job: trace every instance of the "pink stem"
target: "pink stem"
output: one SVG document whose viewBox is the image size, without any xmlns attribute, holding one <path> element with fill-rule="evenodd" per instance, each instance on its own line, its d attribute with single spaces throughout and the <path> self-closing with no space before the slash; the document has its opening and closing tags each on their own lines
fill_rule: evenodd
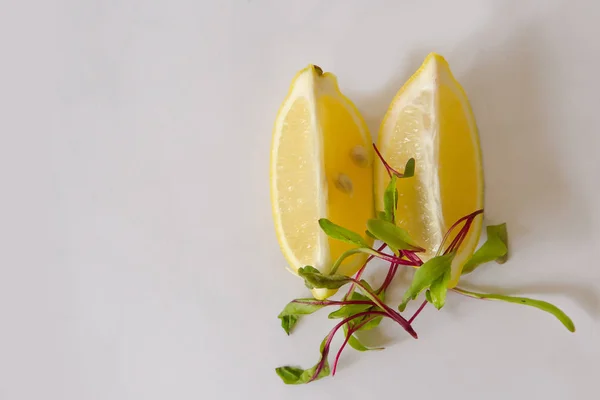
<svg viewBox="0 0 600 400">
<path fill-rule="evenodd" d="M 309 381 L 310 382 L 317 378 L 324 366 L 329 352 L 331 343 L 335 334 L 340 327 L 354 319 L 367 315 L 384 315 L 382 316 L 388 315 L 381 311 L 365 311 L 348 317 L 337 324 L 330 332 L 327 337 L 320 360 L 314 374 Z"/>
<path fill-rule="evenodd" d="M 404 255 L 410 260 L 414 263 L 420 266 L 424 263 L 423 262 L 414 252 L 407 251 L 404 251 Z"/>
<path fill-rule="evenodd" d="M 415 263 L 412 261 L 403 259 L 399 257 L 394 256 L 383 253 L 379 253 L 376 257 L 389 262 L 391 263 L 395 263 L 400 265 L 416 267 Z"/>
<path fill-rule="evenodd" d="M 447 232 L 443 238 L 439 248 L 438 253 L 442 251 L 443 247 L 443 246 L 447 240 L 450 234 L 457 225 L 466 220 L 475 218 L 478 215 L 483 213 L 484 212 L 483 208 L 461 218 L 454 223 Z"/>
<path fill-rule="evenodd" d="M 443 254 L 447 254 L 454 251 L 458 249 L 464 240 L 472 224 L 473 220 L 474 219 L 468 219 L 465 224 L 454 239 L 450 246 L 448 248 Z"/>
<path fill-rule="evenodd" d="M 378 298 L 376 294 L 370 291 L 360 282 L 353 279 L 354 283 L 364 291 L 364 292 L 369 294 L 369 298 L 380 308 L 389 316 L 406 330 L 413 338 L 418 339 L 418 335 L 417 334 L 405 318 L 400 314 L 388 306 Z"/>
<path fill-rule="evenodd" d="M 401 177 L 402 175 L 397 171 L 390 166 L 383 157 L 375 144 L 373 144 L 373 147 L 377 155 L 382 163 L 386 169 L 389 176 L 391 178 L 393 172 L 396 175 Z"/>
<path fill-rule="evenodd" d="M 352 328 L 348 328 L 348 331 L 344 341 L 337 353 L 335 359 L 334 364 L 332 370 L 332 376 L 335 376 L 336 371 L 339 360 L 341 355 L 351 336 L 363 326 L 369 322 L 376 318 L 377 317 L 371 317 L 373 318 L 368 318 L 351 329 Z"/>
<path fill-rule="evenodd" d="M 377 291 L 376 293 L 379 294 L 386 290 L 387 288 L 391 283 L 396 273 L 398 268 L 398 264 L 394 263 L 391 263 L 391 264 L 385 279 L 381 286 Z"/>
<path fill-rule="evenodd" d="M 409 320 L 409 324 L 413 322 L 415 319 L 420 313 L 426 305 L 428 303 L 427 300 L 425 300 L 418 309 Z"/>
</svg>

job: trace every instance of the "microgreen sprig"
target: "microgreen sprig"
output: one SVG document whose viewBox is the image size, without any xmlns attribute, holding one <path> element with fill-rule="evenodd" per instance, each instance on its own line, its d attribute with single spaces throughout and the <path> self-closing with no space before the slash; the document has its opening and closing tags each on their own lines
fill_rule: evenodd
<svg viewBox="0 0 600 400">
<path fill-rule="evenodd" d="M 287 366 L 276 368 L 276 372 L 286 385 L 308 383 L 335 373 L 343 350 L 348 345 L 359 351 L 377 350 L 382 348 L 368 348 L 355 336 L 358 331 L 376 328 L 383 318 L 389 318 L 397 323 L 414 338 L 419 338 L 412 324 L 429 302 L 438 310 L 444 307 L 448 290 L 470 298 L 501 301 L 533 307 L 552 314 L 572 333 L 576 329 L 571 319 L 559 308 L 547 302 L 529 298 L 472 292 L 458 287 L 448 288 L 454 258 L 468 234 L 475 219 L 482 216 L 483 210 L 476 210 L 456 221 L 448 230 L 434 256 L 424 262 L 418 254 L 427 251 L 412 239 L 406 230 L 397 225 L 396 215 L 398 199 L 397 180 L 415 177 L 415 159 L 408 159 L 403 173 L 392 167 L 382 156 L 374 144 L 374 150 L 388 173 L 390 181 L 384 192 L 384 210 L 378 213 L 376 218 L 367 221 L 365 235 L 383 242 L 378 248 L 371 247 L 364 236 L 324 219 L 318 221 L 321 228 L 329 237 L 355 246 L 340 255 L 325 273 L 311 266 L 302 267 L 297 272 L 309 288 L 339 289 L 346 285 L 350 286 L 341 300 L 319 300 L 311 298 L 299 298 L 288 303 L 278 317 L 285 332 L 289 335 L 302 316 L 312 314 L 326 307 L 339 307 L 328 315 L 330 319 L 341 319 L 321 342 L 319 362 L 309 369 Z M 470 273 L 482 265 L 491 261 L 505 263 L 509 254 L 506 224 L 487 226 L 487 240 L 471 257 L 463 267 L 462 275 Z M 415 274 L 398 307 L 399 313 L 385 303 L 385 294 L 399 269 L 405 267 L 415 268 Z M 362 277 L 367 266 L 375 257 L 390 263 L 383 283 L 376 291 Z M 369 256 L 353 278 L 338 273 L 339 267 L 349 258 L 361 253 Z M 342 327 L 346 336 L 335 357 L 333 368 L 329 367 L 328 358 L 333 338 Z M 425 299 L 408 320 L 401 314 L 409 301 L 414 300 L 424 291 Z M 386 248 L 390 249 L 392 254 L 385 253 Z"/>
</svg>

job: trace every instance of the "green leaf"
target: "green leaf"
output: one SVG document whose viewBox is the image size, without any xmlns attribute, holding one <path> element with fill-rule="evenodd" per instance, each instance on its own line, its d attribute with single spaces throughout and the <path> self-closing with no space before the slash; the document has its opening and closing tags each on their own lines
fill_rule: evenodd
<svg viewBox="0 0 600 400">
<path fill-rule="evenodd" d="M 352 231 L 335 224 L 327 219 L 321 218 L 323 219 L 319 219 L 319 224 L 321 228 L 329 237 L 351 244 L 356 245 L 360 247 L 369 247 L 369 246 L 361 235 Z"/>
<path fill-rule="evenodd" d="M 398 308 L 403 312 L 409 300 L 414 300 L 419 294 L 423 290 L 431 286 L 436 280 L 444 275 L 449 268 L 450 270 L 454 253 L 435 257 L 429 260 L 416 270 L 413 279 L 409 288 L 404 294 L 403 301 Z M 430 292 L 431 300 L 435 299 Z"/>
<path fill-rule="evenodd" d="M 426 293 L 427 300 L 435 306 L 438 310 L 442 308 L 445 304 L 448 287 L 447 286 L 451 276 L 451 268 L 448 268 L 445 272 L 430 285 L 430 289 Z"/>
<path fill-rule="evenodd" d="M 373 305 L 367 304 L 351 304 L 342 306 L 335 311 L 331 312 L 328 316 L 329 319 L 346 318 L 364 311 L 368 310 Z M 349 300 L 360 301 L 369 301 L 371 300 L 367 297 L 357 292 L 353 292 Z M 354 321 L 349 322 L 353 323 Z"/>
<path fill-rule="evenodd" d="M 285 315 L 281 316 L 281 315 L 277 317 L 281 319 L 281 325 L 287 335 L 289 335 L 297 323 L 299 319 L 299 317 L 295 315 Z"/>
<path fill-rule="evenodd" d="M 361 279 L 360 282 L 366 290 L 372 293 L 375 293 L 375 291 L 367 281 L 363 279 Z M 368 297 L 364 297 L 367 299 L 368 301 Z M 379 297 L 381 298 L 380 295 Z M 362 291 L 362 288 L 361 289 Z"/>
<path fill-rule="evenodd" d="M 296 299 L 287 304 L 278 316 L 281 321 L 281 325 L 285 332 L 289 335 L 295 325 L 299 319 L 301 315 L 306 315 L 314 313 L 324 307 L 324 305 L 319 303 L 319 301 L 312 298 L 303 298 L 299 299 Z"/>
<path fill-rule="evenodd" d="M 368 236 L 375 240 L 377 240 L 377 239 L 370 231 L 366 230 L 365 232 L 366 236 Z"/>
<path fill-rule="evenodd" d="M 372 306 L 368 304 L 352 304 L 350 305 L 346 305 L 341 307 L 337 310 L 330 313 L 328 316 L 329 319 L 346 318 L 352 315 L 354 315 L 367 310 Z"/>
<path fill-rule="evenodd" d="M 315 374 L 318 364 L 306 370 L 296 367 L 287 366 L 276 368 L 276 372 L 278 376 L 282 379 L 285 384 L 302 384 L 310 382 L 311 378 Z M 330 374 L 330 368 L 328 362 L 326 361 L 324 366 L 317 377 L 313 380 L 317 380 L 327 376 Z"/>
<path fill-rule="evenodd" d="M 433 303 L 433 300 L 431 296 L 430 290 L 427 290 L 425 294 L 426 298 L 426 299 L 429 303 Z"/>
<path fill-rule="evenodd" d="M 317 269 L 311 266 L 306 266 L 304 267 L 299 269 L 298 271 L 298 275 L 302 277 L 301 272 L 302 270 L 303 272 L 304 273 L 319 273 L 321 272 Z M 305 279 L 305 286 L 310 289 L 312 289 L 315 287 L 312 285 Z"/>
<path fill-rule="evenodd" d="M 502 224 L 493 226 L 487 226 L 487 240 L 472 256 L 463 268 L 462 273 L 463 275 L 471 272 L 482 264 L 495 260 L 499 263 L 503 263 L 507 260 L 508 254 L 508 242 L 506 224 Z"/>
<path fill-rule="evenodd" d="M 395 223 L 395 215 L 397 206 L 398 198 L 398 192 L 396 186 L 397 179 L 396 175 L 392 175 L 389 183 L 384 192 L 384 209 L 383 220 Z"/>
<path fill-rule="evenodd" d="M 339 274 L 325 275 L 316 269 L 310 266 L 306 266 L 299 269 L 297 274 L 304 279 L 306 286 L 312 289 L 313 288 L 338 289 L 346 284 L 351 281 L 351 278 Z"/>
<path fill-rule="evenodd" d="M 413 242 L 408 233 L 403 229 L 390 222 L 379 219 L 370 219 L 367 223 L 368 230 L 378 239 L 384 242 L 393 249 L 400 250 L 423 251 L 424 249 Z"/>
<path fill-rule="evenodd" d="M 405 166 L 404 172 L 402 178 L 409 178 L 414 176 L 415 168 L 415 160 L 414 158 L 410 158 L 407 162 Z"/>
<path fill-rule="evenodd" d="M 510 296 L 495 294 L 485 294 L 472 292 L 456 287 L 453 290 L 464 295 L 475 298 L 502 301 L 534 307 L 553 315 L 571 332 L 575 332 L 575 327 L 573 322 L 562 310 L 548 302 L 527 298 Z"/>
<path fill-rule="evenodd" d="M 279 317 L 285 315 L 306 315 L 311 314 L 319 310 L 324 307 L 323 302 L 312 298 L 300 298 L 291 301 L 287 304 L 279 315 Z"/>
<path fill-rule="evenodd" d="M 367 310 L 371 308 L 376 309 L 380 309 L 371 305 L 364 305 L 348 305 L 340 307 L 339 309 L 329 314 L 328 318 L 333 319 L 339 318 L 342 319 Z M 369 330 L 377 327 L 383 318 L 384 317 L 376 317 L 365 324 L 358 330 Z M 371 299 L 355 291 L 350 298 L 350 300 L 358 300 L 367 301 Z M 363 317 L 355 320 L 351 321 L 347 324 L 353 327 L 364 321 Z M 382 301 L 384 296 L 383 293 L 378 296 Z M 370 287 L 367 283 L 367 288 L 371 288 Z M 366 281 L 362 281 L 363 285 Z"/>
</svg>

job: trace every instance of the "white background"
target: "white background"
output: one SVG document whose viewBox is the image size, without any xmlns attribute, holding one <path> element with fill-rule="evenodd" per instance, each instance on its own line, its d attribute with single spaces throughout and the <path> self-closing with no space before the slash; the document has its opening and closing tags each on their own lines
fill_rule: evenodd
<svg viewBox="0 0 600 400">
<path fill-rule="evenodd" d="M 0 322 L 0 399 L 352 399 L 356 398 L 569 399 L 596 399 L 600 367 L 600 100 L 600 6 L 595 0 L 467 1 L 164 0 L 28 1 L 3 1 L 0 10 Z M 386 351 L 361 354 L 349 349 L 342 358 L 338 375 L 306 386 L 285 387 L 273 370 L 284 363 L 309 367 L 317 361 L 319 342 L 332 325 L 324 311 L 300 323 L 292 337 L 284 335 L 276 316 L 288 300 L 308 294 L 301 281 L 287 272 L 273 232 L 269 202 L 268 165 L 273 118 L 296 71 L 313 62 L 338 75 L 342 90 L 358 105 L 374 134 L 392 96 L 431 50 L 443 53 L 469 95 L 480 127 L 486 175 L 486 206 L 488 222 L 508 222 L 513 254 L 509 264 L 482 268 L 468 278 L 470 288 L 528 295 L 554 302 L 572 316 L 578 331 L 571 335 L 553 317 L 532 308 L 453 297 L 440 313 L 428 307 L 414 324 L 421 337 L 416 342 L 391 323 L 363 339 L 371 344 L 385 343 Z"/>
</svg>

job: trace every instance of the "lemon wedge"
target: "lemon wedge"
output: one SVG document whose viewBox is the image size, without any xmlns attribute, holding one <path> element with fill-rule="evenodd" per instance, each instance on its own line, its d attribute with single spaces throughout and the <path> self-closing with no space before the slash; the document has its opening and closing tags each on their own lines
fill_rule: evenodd
<svg viewBox="0 0 600 400">
<path fill-rule="evenodd" d="M 335 260 L 352 245 L 328 238 L 321 230 L 317 221 L 321 218 L 326 218 L 344 227 L 361 233 L 365 232 L 365 223 L 373 214 L 373 153 L 371 147 L 371 138 L 365 123 L 355 106 L 340 92 L 336 77 L 330 73 L 324 73 L 318 66 L 310 65 L 296 75 L 276 118 L 273 134 L 270 171 L 272 212 L 279 244 L 292 272 L 296 272 L 301 267 L 309 265 L 327 273 Z M 364 255 L 355 255 L 345 260 L 337 272 L 350 276 L 358 270 L 364 261 Z M 336 293 L 330 290 L 314 289 L 312 294 L 321 299 Z M 367 243 L 373 242 L 366 236 Z"/>
<path fill-rule="evenodd" d="M 423 257 L 425 261 L 436 254 L 448 229 L 459 219 L 483 207 L 483 192 L 484 186 L 481 154 L 477 127 L 468 99 L 463 89 L 453 76 L 448 64 L 442 56 L 432 53 L 425 60 L 418 70 L 397 93 L 388 109 L 380 128 L 378 146 L 383 156 L 392 167 L 401 171 L 408 160 L 412 157 L 416 159 L 416 169 L 414 178 L 398 179 L 397 186 L 399 196 L 396 223 L 405 229 L 417 243 L 428 250 Z M 476 217 L 453 261 L 450 287 L 455 287 L 465 263 L 473 253 L 480 237 L 482 218 Z M 377 210 L 383 210 L 383 192 L 389 180 L 386 170 L 378 161 L 375 165 L 375 194 Z M 451 235 L 447 244 L 455 237 Z"/>
</svg>

